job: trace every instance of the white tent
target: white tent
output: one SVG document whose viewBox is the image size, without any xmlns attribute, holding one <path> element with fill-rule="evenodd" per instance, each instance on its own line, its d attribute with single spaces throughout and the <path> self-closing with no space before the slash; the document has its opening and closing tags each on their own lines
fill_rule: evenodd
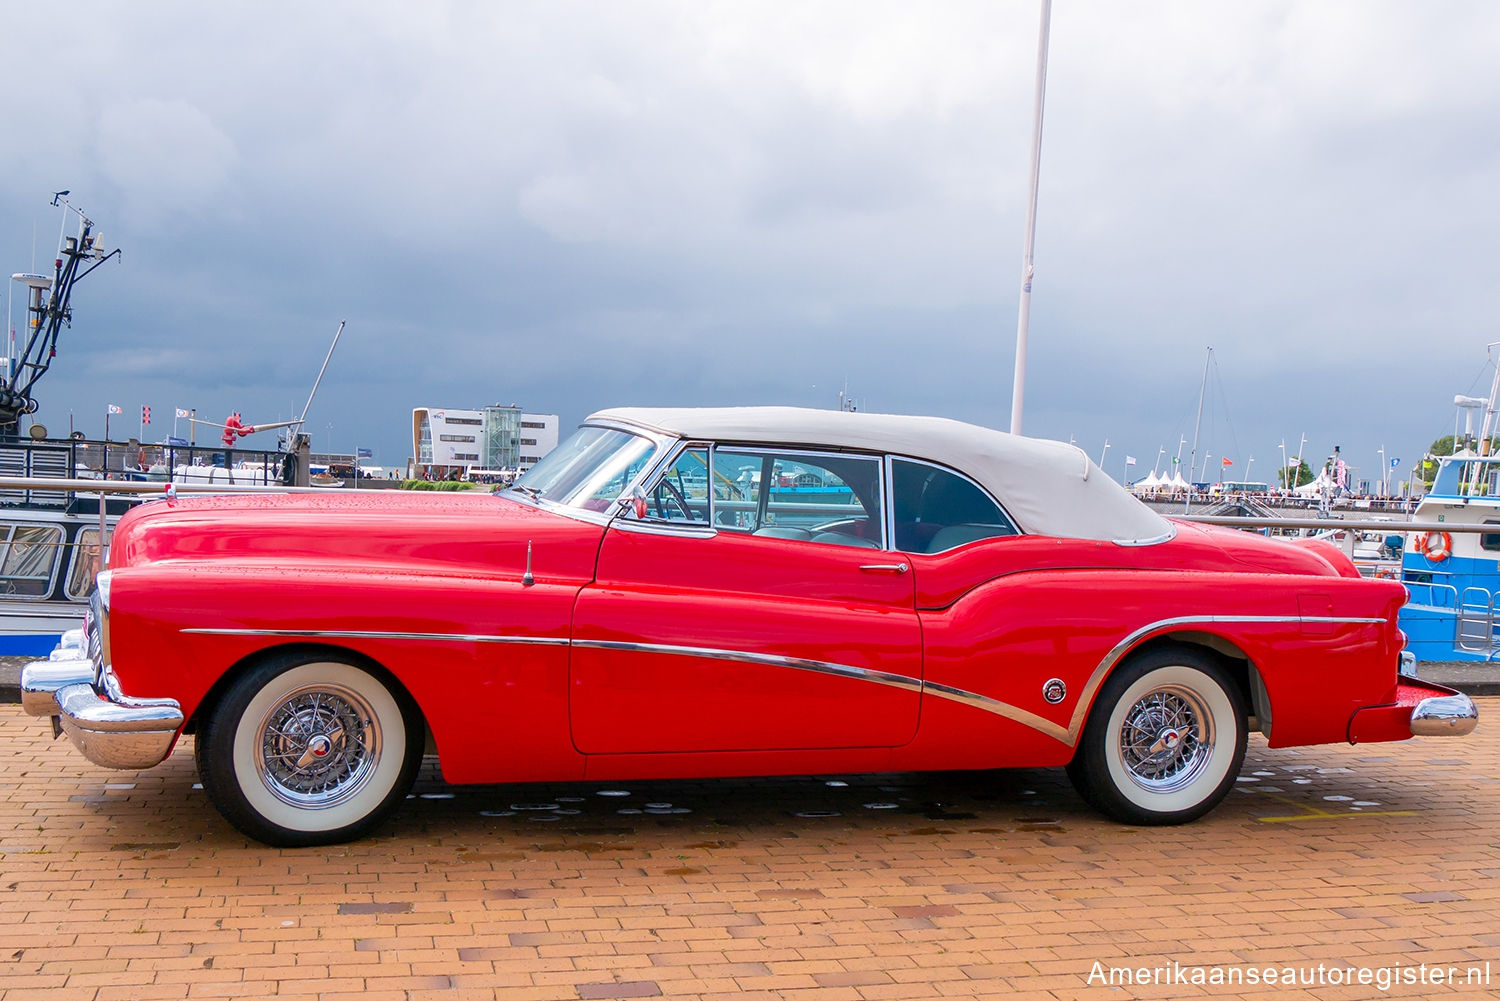
<svg viewBox="0 0 1500 1001">
<path fill-rule="evenodd" d="M 1179 470 L 1174 473 L 1172 478 L 1167 484 L 1172 490 L 1189 490 L 1189 485 L 1182 476 Z"/>
<path fill-rule="evenodd" d="M 1321 471 L 1315 479 L 1306 484 L 1293 489 L 1293 494 L 1300 497 L 1321 497 L 1325 485 L 1333 490 L 1333 481 L 1326 469 Z"/>
<path fill-rule="evenodd" d="M 1163 487 L 1163 482 L 1153 470 L 1148 476 L 1132 485 L 1132 490 L 1138 493 L 1153 493 L 1158 491 Z"/>
</svg>

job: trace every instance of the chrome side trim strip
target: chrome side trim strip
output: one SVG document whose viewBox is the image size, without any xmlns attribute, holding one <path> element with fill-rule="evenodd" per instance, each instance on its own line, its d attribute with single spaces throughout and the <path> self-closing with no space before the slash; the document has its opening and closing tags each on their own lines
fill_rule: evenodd
<svg viewBox="0 0 1500 1001">
<path fill-rule="evenodd" d="M 1004 702 L 972 692 L 932 682 L 924 682 L 923 691 L 932 695 L 995 714 L 1026 726 L 1065 743 L 1073 743 L 1068 729 L 1042 717 Z"/>
<path fill-rule="evenodd" d="M 668 655 L 696 657 L 793 669 L 852 679 L 918 692 L 923 690 L 923 681 L 903 675 L 823 661 L 723 649 L 647 643 L 595 640 L 575 640 L 572 645 L 577 648 L 617 651 L 648 652 Z"/>
<path fill-rule="evenodd" d="M 313 638 L 391 639 L 448 642 L 468 642 L 552 646 L 568 646 L 570 641 L 560 637 L 533 637 L 506 635 L 405 632 L 389 631 L 272 629 L 229 628 L 184 628 L 179 631 L 187 634 Z"/>
<path fill-rule="evenodd" d="M 610 527 L 622 531 L 644 534 L 706 539 L 716 538 L 719 532 L 714 526 L 698 523 L 670 522 L 654 520 L 640 521 L 623 517 L 616 517 L 611 523 Z"/>
<path fill-rule="evenodd" d="M 792 669 L 877 684 L 941 698 L 1010 719 L 1070 746 L 1076 746 L 1092 700 L 1107 674 L 1139 641 L 1152 633 L 1182 625 L 1295 623 L 1374 624 L 1388 621 L 1379 617 L 1205 615 L 1175 617 L 1153 621 L 1131 632 L 1107 653 L 1085 683 L 1066 727 L 1031 712 L 986 695 L 909 676 L 817 660 L 715 648 L 635 642 L 498 635 L 336 630 L 247 629 L 184 628 L 180 632 L 195 634 L 313 638 L 324 637 L 372 639 L 399 639 L 571 647 L 608 651 L 643 652 L 710 659 Z"/>
</svg>

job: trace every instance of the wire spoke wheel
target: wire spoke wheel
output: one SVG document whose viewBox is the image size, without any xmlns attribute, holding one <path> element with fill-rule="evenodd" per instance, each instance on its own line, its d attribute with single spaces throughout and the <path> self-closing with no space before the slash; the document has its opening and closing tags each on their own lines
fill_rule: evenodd
<svg viewBox="0 0 1500 1001">
<path fill-rule="evenodd" d="M 1142 824 L 1175 824 L 1198 818 L 1218 804 L 1232 787 L 1243 760 L 1247 740 L 1245 696 L 1221 660 L 1193 647 L 1164 645 L 1131 657 L 1108 678 L 1091 707 L 1075 757 L 1067 771 L 1079 793 L 1094 807 L 1120 821 Z"/>
<path fill-rule="evenodd" d="M 380 668 L 335 651 L 295 651 L 269 656 L 240 675 L 208 712 L 195 745 L 200 777 L 212 802 L 243 833 L 273 846 L 298 846 L 333 843 L 357 837 L 391 814 L 404 798 L 422 761 L 425 728 L 421 715 L 405 690 Z"/>
<path fill-rule="evenodd" d="M 356 692 L 338 685 L 312 685 L 296 690 L 268 712 L 260 723 L 258 772 L 268 791 L 290 805 L 310 809 L 322 809 L 338 805 L 357 793 L 375 771 L 381 755 L 381 729 L 372 707 Z"/>
<path fill-rule="evenodd" d="M 1156 792 L 1168 792 L 1190 784 L 1208 763 L 1214 752 L 1213 718 L 1196 692 L 1180 686 L 1167 686 L 1147 694 L 1128 710 L 1118 736 L 1120 756 L 1132 779 L 1144 788 Z"/>
</svg>

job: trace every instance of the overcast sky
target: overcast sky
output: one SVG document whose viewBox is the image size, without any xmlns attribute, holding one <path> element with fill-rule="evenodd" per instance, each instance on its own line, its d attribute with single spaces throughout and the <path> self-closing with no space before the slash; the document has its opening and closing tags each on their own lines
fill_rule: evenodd
<svg viewBox="0 0 1500 1001">
<path fill-rule="evenodd" d="M 863 409 L 943 415 L 1008 428 L 1039 3 L 738 2 L 102 3 L 6 7 L 0 267 L 50 270 L 60 222 L 50 194 L 64 187 L 124 254 L 77 286 L 73 324 L 38 392 L 44 424 L 101 434 L 106 403 L 154 407 L 153 438 L 168 432 L 175 407 L 266 422 L 299 411 L 340 318 L 349 324 L 308 421 L 317 450 L 373 447 L 377 463 L 405 463 L 412 407 L 517 403 L 575 424 L 594 409 L 625 404 L 836 406 L 845 383 Z M 1500 339 L 1500 5 L 1488 2 L 1057 2 L 1052 18 L 1025 432 L 1079 442 L 1117 478 L 1129 453 L 1141 475 L 1191 437 L 1207 346 L 1216 349 L 1199 453 L 1269 479 L 1282 440 L 1321 460 L 1336 444 L 1371 477 L 1382 445 L 1408 469 L 1428 441 L 1453 429 L 1452 395 L 1488 391 L 1485 342 Z"/>
</svg>

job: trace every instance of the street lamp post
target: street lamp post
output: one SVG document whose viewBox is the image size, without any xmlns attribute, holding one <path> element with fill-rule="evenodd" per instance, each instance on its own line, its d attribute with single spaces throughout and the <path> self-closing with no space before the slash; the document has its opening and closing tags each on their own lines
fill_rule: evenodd
<svg viewBox="0 0 1500 1001">
<path fill-rule="evenodd" d="M 1029 196 L 1027 210 L 1019 307 L 1010 432 L 1016 435 L 1022 434 L 1022 418 L 1024 398 L 1026 355 L 1029 332 L 1030 299 L 1034 272 L 1034 248 L 1049 34 L 1051 0 L 1042 0 L 1036 73 L 1034 113 L 1030 166 Z"/>
</svg>

